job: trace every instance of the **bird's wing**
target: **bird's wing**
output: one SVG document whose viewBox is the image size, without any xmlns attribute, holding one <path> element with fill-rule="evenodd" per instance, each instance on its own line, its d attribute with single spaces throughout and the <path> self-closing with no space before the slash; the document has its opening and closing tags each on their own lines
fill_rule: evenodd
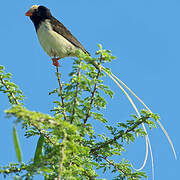
<svg viewBox="0 0 180 180">
<path fill-rule="evenodd" d="M 49 20 L 51 20 L 51 23 L 53 30 L 59 34 L 72 43 L 72 44 L 81 49 L 84 53 L 88 53 L 89 54 L 79 41 L 75 38 L 67 28 L 60 22 L 55 18 L 53 17 Z"/>
</svg>

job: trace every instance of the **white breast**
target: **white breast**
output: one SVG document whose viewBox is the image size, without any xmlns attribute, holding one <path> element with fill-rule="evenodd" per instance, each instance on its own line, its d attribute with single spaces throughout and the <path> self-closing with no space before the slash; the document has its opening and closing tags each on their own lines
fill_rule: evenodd
<svg viewBox="0 0 180 180">
<path fill-rule="evenodd" d="M 37 31 L 38 38 L 41 45 L 46 53 L 51 57 L 58 57 L 63 58 L 69 56 L 75 56 L 75 51 L 76 53 L 77 48 L 62 36 L 54 31 L 53 30 L 50 24 L 49 20 L 45 20 L 45 21 L 41 23 Z"/>
</svg>

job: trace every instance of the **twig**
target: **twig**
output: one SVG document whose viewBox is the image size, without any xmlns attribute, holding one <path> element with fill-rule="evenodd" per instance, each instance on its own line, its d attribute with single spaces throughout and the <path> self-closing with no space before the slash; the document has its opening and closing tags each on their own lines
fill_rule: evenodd
<svg viewBox="0 0 180 180">
<path fill-rule="evenodd" d="M 72 124 L 74 118 L 75 112 L 75 106 L 77 101 L 77 97 L 79 89 L 79 82 L 77 82 L 75 96 L 74 97 L 73 108 L 72 113 L 72 117 L 70 123 Z M 79 78 L 81 73 L 80 74 L 80 69 L 79 67 L 77 74 L 77 78 Z M 79 66 L 81 64 L 80 62 Z"/>
<path fill-rule="evenodd" d="M 34 126 L 39 132 L 41 134 L 52 144 L 54 144 L 54 142 L 52 142 L 52 141 L 48 134 L 43 133 L 41 129 L 36 125 L 31 122 L 30 122 L 32 126 Z"/>
<path fill-rule="evenodd" d="M 63 172 L 63 165 L 65 157 L 65 150 L 66 146 L 65 148 L 66 144 L 66 134 L 64 134 L 62 145 L 62 148 L 60 148 L 61 156 L 61 158 L 59 166 L 59 174 L 58 179 L 60 180 L 62 178 Z"/>
<path fill-rule="evenodd" d="M 126 176 L 130 175 L 132 179 L 132 180 L 135 179 L 134 176 L 133 178 L 131 174 L 127 174 L 123 169 L 118 167 L 116 164 L 116 163 L 113 162 L 108 159 L 106 158 L 108 157 L 104 157 L 100 155 L 96 155 L 99 157 L 103 159 L 108 162 L 108 164 L 113 166 L 114 167 L 118 170 L 120 171 Z"/>
<path fill-rule="evenodd" d="M 20 104 L 16 98 L 13 92 L 10 91 L 9 87 L 1 77 L 0 75 L 0 80 L 1 82 L 6 88 L 11 95 L 14 100 L 16 105 L 19 105 Z"/>
<path fill-rule="evenodd" d="M 94 86 L 93 93 L 92 91 L 91 97 L 90 106 L 86 115 L 85 120 L 84 118 L 84 123 L 85 125 L 87 121 L 91 114 L 90 115 L 90 111 L 91 111 L 94 100 L 95 95 L 97 88 L 97 82 L 96 82 Z M 101 70 L 99 67 L 98 72 L 95 78 L 97 81 L 98 79 L 100 75 Z M 102 55 L 100 61 L 101 64 L 102 59 Z"/>
<path fill-rule="evenodd" d="M 142 117 L 139 122 L 138 122 L 133 126 L 132 127 L 127 129 L 124 133 L 120 134 L 119 134 L 112 139 L 110 139 L 106 141 L 98 146 L 97 144 L 96 147 L 91 149 L 90 152 L 91 153 L 93 153 L 98 150 L 104 147 L 109 144 L 111 144 L 120 138 L 124 135 L 132 131 L 141 124 L 145 122 L 149 117 Z"/>
<path fill-rule="evenodd" d="M 66 135 L 66 133 L 63 138 L 62 144 L 62 148 L 60 148 L 61 158 L 59 166 L 59 174 L 58 179 L 60 180 L 62 177 L 63 169 L 63 165 L 65 156 L 65 152 L 63 151 L 65 151 Z M 65 122 L 66 120 L 65 105 L 63 93 L 63 90 L 60 78 L 59 72 L 59 68 L 58 67 L 60 66 L 56 66 L 57 74 L 58 81 L 60 89 L 60 93 L 62 105 L 63 110 L 62 114 L 63 113 L 64 118 Z"/>
<path fill-rule="evenodd" d="M 65 108 L 65 104 L 63 94 L 63 90 L 60 78 L 59 72 L 59 68 L 57 67 L 59 67 L 57 64 L 56 68 L 57 72 L 57 76 L 60 89 L 61 100 L 62 104 L 63 112 L 64 120 L 66 120 Z"/>
</svg>

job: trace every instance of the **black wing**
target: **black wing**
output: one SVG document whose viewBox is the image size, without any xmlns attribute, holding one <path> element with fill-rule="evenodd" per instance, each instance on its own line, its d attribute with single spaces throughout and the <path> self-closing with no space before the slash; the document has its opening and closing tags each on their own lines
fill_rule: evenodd
<svg viewBox="0 0 180 180">
<path fill-rule="evenodd" d="M 62 36 L 69 41 L 74 45 L 79 48 L 85 53 L 88 53 L 89 54 L 87 50 L 86 52 L 86 50 L 82 45 L 71 33 L 64 25 L 55 18 L 52 16 L 50 20 L 51 20 L 51 23 L 53 30 Z"/>
</svg>

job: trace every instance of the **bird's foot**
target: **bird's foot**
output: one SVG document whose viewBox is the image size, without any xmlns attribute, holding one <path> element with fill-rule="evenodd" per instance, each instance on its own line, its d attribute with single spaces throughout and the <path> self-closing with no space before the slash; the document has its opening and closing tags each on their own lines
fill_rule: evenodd
<svg viewBox="0 0 180 180">
<path fill-rule="evenodd" d="M 57 67 L 59 67 L 59 62 L 57 61 L 61 58 L 52 58 L 51 60 L 53 61 L 53 65 Z"/>
</svg>

